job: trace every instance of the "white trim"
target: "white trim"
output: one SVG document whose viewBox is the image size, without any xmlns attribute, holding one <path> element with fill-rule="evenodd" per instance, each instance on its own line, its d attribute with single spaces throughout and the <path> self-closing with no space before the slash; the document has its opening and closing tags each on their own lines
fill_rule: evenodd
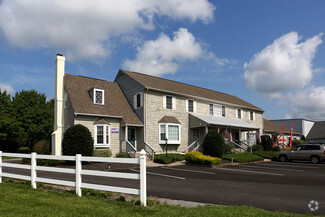
<svg viewBox="0 0 325 217">
<path fill-rule="evenodd" d="M 175 110 L 176 108 L 176 101 L 173 96 L 169 95 L 166 95 L 162 98 L 164 99 L 163 102 L 163 108 L 169 110 Z M 171 108 L 167 108 L 167 97 L 171 97 L 172 102 L 170 103 L 172 103 L 172 107 Z"/>
<path fill-rule="evenodd" d="M 189 112 L 195 112 L 195 104 L 196 106 L 195 100 L 191 99 L 187 99 L 186 102 L 186 111 Z M 193 105 L 193 111 L 189 111 L 189 101 L 192 101 L 193 102 L 192 107 Z"/>
<path fill-rule="evenodd" d="M 110 138 L 111 140 L 110 126 L 106 124 L 94 124 L 94 145 L 95 149 L 97 147 L 110 147 Z M 102 126 L 103 128 L 103 143 L 98 144 L 97 141 L 97 127 L 99 127 Z M 107 139 L 107 131 L 108 133 L 108 142 Z"/>
<path fill-rule="evenodd" d="M 166 134 L 166 138 L 168 139 L 168 143 L 166 144 L 180 144 L 181 142 L 181 126 L 180 124 L 172 123 L 159 123 L 159 130 L 158 128 L 159 133 L 158 138 L 159 140 L 159 144 L 164 144 L 166 143 L 165 140 L 161 140 L 161 132 L 160 128 L 161 130 L 161 125 L 165 125 L 166 127 L 165 126 Z M 179 140 L 169 140 L 168 137 L 168 127 L 171 126 L 178 126 L 178 128 Z"/>
<path fill-rule="evenodd" d="M 104 90 L 102 89 L 93 88 L 93 103 L 99 105 L 105 105 L 105 103 L 104 98 L 105 100 Z M 103 93 L 102 94 L 102 103 L 96 103 L 96 91 Z"/>
<path fill-rule="evenodd" d="M 129 136 L 128 138 L 129 134 L 129 130 L 132 130 L 133 128 L 135 135 L 135 139 L 134 137 L 135 141 L 134 146 L 136 147 L 134 147 L 137 151 L 137 141 L 136 128 L 134 127 L 128 127 L 127 136 L 127 141 L 132 145 L 129 140 Z"/>
<path fill-rule="evenodd" d="M 249 121 L 255 121 L 255 112 L 251 110 L 249 110 Z M 251 120 L 251 112 L 253 112 L 253 120 Z"/>
<path fill-rule="evenodd" d="M 213 116 L 222 117 L 222 105 L 218 104 L 216 104 L 210 103 L 209 106 L 209 115 L 211 115 L 210 112 L 210 105 L 212 105 L 213 115 Z"/>
<path fill-rule="evenodd" d="M 143 107 L 143 93 L 141 92 L 136 93 L 133 97 L 133 107 L 134 109 L 138 109 Z M 137 103 L 137 96 L 140 95 L 140 105 L 138 108 Z"/>
</svg>

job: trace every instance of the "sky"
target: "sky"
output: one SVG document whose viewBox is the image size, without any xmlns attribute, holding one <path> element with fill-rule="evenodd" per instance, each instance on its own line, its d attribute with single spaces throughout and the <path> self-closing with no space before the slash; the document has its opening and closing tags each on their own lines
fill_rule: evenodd
<svg viewBox="0 0 325 217">
<path fill-rule="evenodd" d="M 0 89 L 5 90 L 12 95 L 22 90 L 35 90 L 46 95 L 48 99 L 54 98 L 55 57 L 59 53 L 66 57 L 66 73 L 85 76 L 113 81 L 119 69 L 124 69 L 152 75 L 214 90 L 234 95 L 265 110 L 264 118 L 269 119 L 292 118 L 304 118 L 314 120 L 325 120 L 325 46 L 323 42 L 325 38 L 325 0 L 274 0 L 270 1 L 252 0 L 217 0 L 213 1 L 203 0 L 91 0 L 0 0 Z"/>
</svg>

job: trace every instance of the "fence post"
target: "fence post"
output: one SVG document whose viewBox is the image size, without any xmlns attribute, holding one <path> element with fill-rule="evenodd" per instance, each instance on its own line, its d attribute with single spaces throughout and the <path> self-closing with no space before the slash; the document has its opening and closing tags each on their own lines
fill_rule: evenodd
<svg viewBox="0 0 325 217">
<path fill-rule="evenodd" d="M 2 151 L 0 151 L 0 183 L 2 183 Z"/>
<path fill-rule="evenodd" d="M 37 163 L 36 158 L 36 152 L 32 152 L 34 153 L 31 153 L 31 182 L 32 188 L 36 189 L 37 188 L 36 181 L 36 167 Z"/>
<path fill-rule="evenodd" d="M 81 154 L 76 154 L 76 158 L 75 162 L 76 162 L 75 172 L 76 178 L 75 183 L 76 193 L 80 198 L 82 195 L 81 185 L 82 181 L 81 174 L 82 165 L 81 158 Z"/>
<path fill-rule="evenodd" d="M 146 153 L 144 149 L 142 149 L 140 153 L 140 200 L 142 205 L 145 206 L 147 205 L 147 197 L 146 174 Z"/>
</svg>

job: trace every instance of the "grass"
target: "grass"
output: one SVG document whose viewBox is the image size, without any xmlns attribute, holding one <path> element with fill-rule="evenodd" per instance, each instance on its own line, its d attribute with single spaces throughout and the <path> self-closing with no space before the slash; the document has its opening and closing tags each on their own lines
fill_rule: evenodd
<svg viewBox="0 0 325 217">
<path fill-rule="evenodd" d="M 252 154 L 245 152 L 241 153 L 233 153 L 225 155 L 221 158 L 228 160 L 231 160 L 233 158 L 234 161 L 240 163 L 242 163 L 251 162 L 264 160 L 264 158 L 263 157 Z"/>
<path fill-rule="evenodd" d="M 78 197 L 71 193 L 62 193 L 50 191 L 46 192 L 42 190 L 36 190 L 25 184 L 9 183 L 0 184 L 0 210 L 1 216 L 58 216 L 62 217 L 67 216 L 211 216 L 215 217 L 240 216 L 248 216 L 252 217 L 257 216 L 273 217 L 284 216 L 303 216 L 305 215 L 283 212 L 273 212 L 246 206 L 225 206 L 211 205 L 189 208 L 177 206 L 163 205 L 157 205 L 150 207 L 137 206 L 130 203 L 113 201 L 99 197 L 91 196 Z"/>
<path fill-rule="evenodd" d="M 3 160 L 14 159 L 20 159 L 17 157 L 9 157 L 3 156 L 2 158 Z"/>
<path fill-rule="evenodd" d="M 260 156 L 267 159 L 275 159 L 276 155 L 278 152 L 276 151 L 256 151 L 252 153 L 259 156 Z"/>
</svg>

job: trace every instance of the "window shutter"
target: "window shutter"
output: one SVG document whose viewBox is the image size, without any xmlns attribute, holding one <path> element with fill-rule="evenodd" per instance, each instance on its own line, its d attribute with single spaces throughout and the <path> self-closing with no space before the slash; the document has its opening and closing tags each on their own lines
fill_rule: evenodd
<svg viewBox="0 0 325 217">
<path fill-rule="evenodd" d="M 172 109 L 175 110 L 176 110 L 176 98 L 174 97 L 172 97 Z"/>
<path fill-rule="evenodd" d="M 193 101 L 193 112 L 196 113 L 196 101 Z"/>
<path fill-rule="evenodd" d="M 137 107 L 136 108 L 137 104 L 137 95 L 134 95 L 133 98 L 133 108 L 136 109 Z"/>
<path fill-rule="evenodd" d="M 166 109 L 166 96 L 163 96 L 163 108 Z"/>
<path fill-rule="evenodd" d="M 188 100 L 187 99 L 185 100 L 186 106 L 186 112 L 188 112 Z"/>
</svg>

